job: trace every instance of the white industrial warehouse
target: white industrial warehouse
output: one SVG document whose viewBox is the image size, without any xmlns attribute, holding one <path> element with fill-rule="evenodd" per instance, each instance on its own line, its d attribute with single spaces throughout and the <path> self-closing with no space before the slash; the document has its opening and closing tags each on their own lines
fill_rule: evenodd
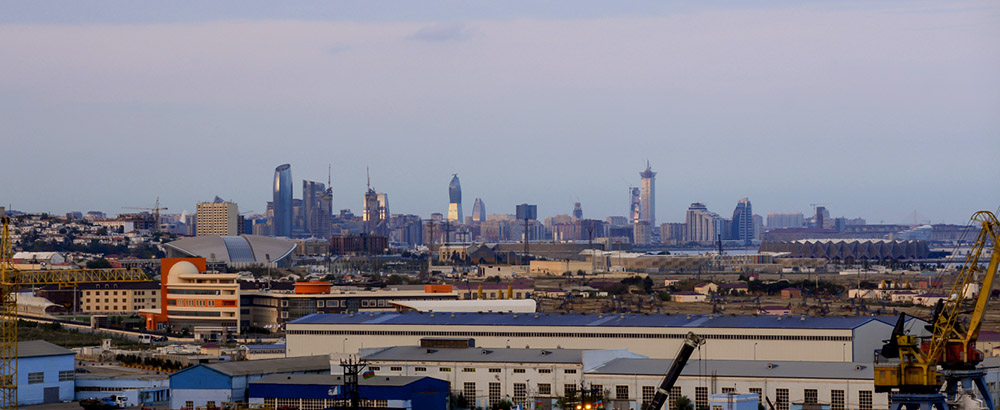
<svg viewBox="0 0 1000 410">
<path fill-rule="evenodd" d="M 847 317 L 611 314 L 499 313 L 471 313 L 367 312 L 351 314 L 313 314 L 287 323 L 287 353 L 289 357 L 323 354 L 355 354 L 362 348 L 418 345 L 422 337 L 475 338 L 478 346 L 489 348 L 524 347 L 552 349 L 623 349 L 652 358 L 671 358 L 689 331 L 694 331 L 707 340 L 701 351 L 705 360 L 748 360 L 835 362 L 870 362 L 874 352 L 890 334 L 896 317 Z M 911 319 L 908 328 L 917 333 L 923 332 L 922 321 Z"/>
</svg>

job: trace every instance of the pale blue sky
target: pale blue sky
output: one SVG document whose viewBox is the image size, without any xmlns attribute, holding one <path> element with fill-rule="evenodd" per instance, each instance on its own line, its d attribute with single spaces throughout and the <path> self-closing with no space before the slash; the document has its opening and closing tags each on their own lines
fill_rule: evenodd
<svg viewBox="0 0 1000 410">
<path fill-rule="evenodd" d="M 367 165 L 375 188 L 390 195 L 391 211 L 424 215 L 447 210 L 447 185 L 452 173 L 460 174 L 468 214 L 475 197 L 483 197 L 489 213 L 510 213 L 518 202 L 538 203 L 540 216 L 569 212 L 578 200 L 588 218 L 626 214 L 628 185 L 636 185 L 647 158 L 657 173 L 657 222 L 681 221 L 689 202 L 704 201 L 712 210 L 728 216 L 739 198 L 750 197 L 756 213 L 810 211 L 809 203 L 826 203 L 834 216 L 863 217 L 872 222 L 903 223 L 916 212 L 934 222 L 963 223 L 973 211 L 1000 206 L 1000 2 L 773 2 L 748 8 L 741 2 L 684 3 L 655 1 L 399 2 L 187 2 L 0 2 L 0 133 L 4 142 L 6 176 L 0 180 L 0 203 L 21 210 L 64 212 L 69 210 L 118 212 L 123 205 L 150 205 L 158 195 L 170 211 L 193 210 L 195 203 L 217 195 L 239 202 L 241 210 L 264 211 L 274 166 L 291 162 L 298 198 L 302 178 L 325 181 L 327 164 L 332 162 L 336 208 L 360 209 Z"/>
</svg>

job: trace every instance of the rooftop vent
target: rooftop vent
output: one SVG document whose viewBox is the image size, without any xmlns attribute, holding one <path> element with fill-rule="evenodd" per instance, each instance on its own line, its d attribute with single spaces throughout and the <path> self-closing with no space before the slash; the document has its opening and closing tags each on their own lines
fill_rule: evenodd
<svg viewBox="0 0 1000 410">
<path fill-rule="evenodd" d="M 778 365 L 773 363 L 768 363 L 767 366 L 768 369 L 772 369 L 776 367 L 778 367 Z"/>
</svg>

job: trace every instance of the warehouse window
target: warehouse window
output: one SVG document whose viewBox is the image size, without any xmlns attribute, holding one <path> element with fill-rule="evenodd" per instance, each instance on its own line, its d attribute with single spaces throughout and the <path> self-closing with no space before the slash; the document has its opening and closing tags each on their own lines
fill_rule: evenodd
<svg viewBox="0 0 1000 410">
<path fill-rule="evenodd" d="M 551 384 L 547 383 L 540 383 L 537 385 L 538 395 L 541 396 L 548 396 L 552 394 Z"/>
<path fill-rule="evenodd" d="M 722 387 L 720 391 L 724 394 L 735 394 L 735 388 L 733 387 Z"/>
<path fill-rule="evenodd" d="M 491 368 L 487 371 L 489 371 L 489 373 L 501 373 L 501 368 Z"/>
<path fill-rule="evenodd" d="M 69 381 L 73 381 L 75 378 L 75 371 L 73 370 L 70 370 L 66 371 L 59 371 L 58 376 L 59 381 L 62 382 Z"/>
<path fill-rule="evenodd" d="M 749 392 L 752 394 L 756 394 L 758 399 L 758 406 L 762 406 L 763 404 L 763 396 L 762 389 L 760 388 L 749 388 Z"/>
<path fill-rule="evenodd" d="M 615 388 L 616 400 L 629 400 L 629 385 L 617 385 Z"/>
<path fill-rule="evenodd" d="M 642 408 L 647 408 L 652 401 L 655 395 L 656 390 L 654 386 L 642 386 Z"/>
<path fill-rule="evenodd" d="M 845 410 L 845 394 L 844 390 L 831 390 L 831 410 Z"/>
<path fill-rule="evenodd" d="M 476 396 L 476 382 L 465 382 L 463 386 L 463 395 L 469 403 L 474 403 Z"/>
<path fill-rule="evenodd" d="M 185 404 L 185 408 L 188 410 L 194 410 L 194 405 L 193 401 L 186 401 Z"/>
<path fill-rule="evenodd" d="M 494 407 L 496 403 L 500 402 L 501 396 L 501 383 L 497 382 L 490 382 L 488 386 L 488 398 L 490 407 Z"/>
<path fill-rule="evenodd" d="M 701 386 L 697 386 L 695 394 L 695 408 L 697 409 L 704 408 L 708 407 L 708 391 L 707 387 Z M 779 410 L 788 410 L 787 408 Z"/>
<path fill-rule="evenodd" d="M 402 367 L 398 366 L 391 366 L 389 371 L 398 372 L 402 371 Z"/>
<path fill-rule="evenodd" d="M 426 372 L 427 370 L 427 368 L 425 367 L 415 367 L 414 370 L 416 372 Z"/>
<path fill-rule="evenodd" d="M 44 373 L 42 372 L 35 372 L 33 373 L 28 373 L 28 383 L 31 384 L 36 384 L 43 383 L 44 381 Z"/>
<path fill-rule="evenodd" d="M 818 401 L 818 393 L 817 389 L 804 389 L 804 402 L 807 404 L 816 404 Z"/>
<path fill-rule="evenodd" d="M 672 410 L 677 408 L 676 402 L 675 402 L 678 398 L 682 396 L 682 391 L 680 386 L 673 386 L 669 393 L 668 400 L 669 406 Z"/>
<path fill-rule="evenodd" d="M 859 410 L 872 410 L 872 390 L 860 390 L 859 393 Z"/>
<path fill-rule="evenodd" d="M 513 368 L 513 373 L 517 374 L 518 373 L 525 373 L 525 369 L 521 368 L 515 368 L 514 370 Z"/>
<path fill-rule="evenodd" d="M 437 370 L 439 370 L 439 372 L 451 372 L 452 370 L 452 368 L 448 367 L 441 367 Z"/>
<path fill-rule="evenodd" d="M 567 397 L 574 397 L 576 394 L 576 385 L 574 384 L 568 384 L 564 385 L 564 396 Z"/>
<path fill-rule="evenodd" d="M 378 366 L 369 366 L 369 369 L 372 371 L 380 371 L 380 367 Z"/>
<path fill-rule="evenodd" d="M 565 369 L 564 372 L 566 374 L 575 374 L 577 373 L 576 369 Z"/>
<path fill-rule="evenodd" d="M 527 407 L 527 383 L 513 383 L 513 400 L 514 404 L 523 407 Z"/>
<path fill-rule="evenodd" d="M 473 373 L 477 370 L 474 368 L 463 368 L 462 372 L 465 373 Z"/>
<path fill-rule="evenodd" d="M 780 388 L 776 390 L 777 410 L 789 410 L 789 390 L 786 388 Z"/>
<path fill-rule="evenodd" d="M 538 373 L 541 374 L 548 374 L 552 372 L 552 369 L 544 368 L 540 368 L 542 369 L 538 369 Z"/>
</svg>

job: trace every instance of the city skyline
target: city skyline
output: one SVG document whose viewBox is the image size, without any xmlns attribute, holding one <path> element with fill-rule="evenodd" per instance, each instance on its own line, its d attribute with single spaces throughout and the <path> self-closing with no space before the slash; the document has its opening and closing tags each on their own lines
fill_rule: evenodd
<svg viewBox="0 0 1000 410">
<path fill-rule="evenodd" d="M 579 201 L 589 216 L 627 216 L 626 188 L 641 184 L 636 175 L 648 159 L 657 174 L 656 222 L 680 222 L 693 201 L 725 215 L 739 198 L 750 197 L 758 214 L 811 211 L 810 203 L 825 203 L 833 214 L 888 223 L 909 222 L 914 211 L 931 222 L 964 223 L 972 212 L 1000 205 L 1000 168 L 992 165 L 1000 148 L 1000 77 L 1000 53 L 992 43 L 1000 34 L 996 6 L 970 2 L 795 3 L 686 5 L 639 2 L 622 9 L 584 0 L 569 7 L 522 2 L 508 7 L 471 7 L 432 2 L 387 8 L 310 3 L 294 11 L 260 2 L 203 8 L 111 3 L 68 4 L 28 3 L 0 17 L 0 56 L 6 63 L 0 81 L 0 133 L 4 138 L 9 169 L 30 170 L 0 180 L 0 201 L 7 209 L 56 213 L 93 210 L 116 213 L 124 206 L 152 207 L 156 199 L 177 213 L 218 195 L 260 213 L 272 193 L 267 184 L 274 166 L 288 162 L 295 167 L 293 186 L 304 180 L 320 181 L 332 163 L 334 209 L 362 209 L 366 165 L 399 212 L 423 215 L 448 212 L 442 189 L 451 173 L 461 174 L 467 198 L 482 198 L 493 213 L 511 213 L 516 203 L 537 203 L 540 215 L 568 214 Z"/>
</svg>

